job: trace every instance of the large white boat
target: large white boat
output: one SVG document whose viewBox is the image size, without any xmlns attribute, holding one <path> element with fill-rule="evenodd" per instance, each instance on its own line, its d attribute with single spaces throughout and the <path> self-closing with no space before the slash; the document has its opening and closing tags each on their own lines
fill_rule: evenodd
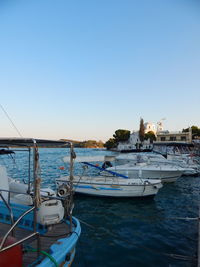
<svg viewBox="0 0 200 267">
<path fill-rule="evenodd" d="M 115 157 L 114 161 L 114 165 L 120 165 L 129 163 L 131 164 L 136 163 L 140 161 L 149 165 L 151 164 L 155 164 L 161 166 L 163 169 L 163 165 L 168 167 L 173 166 L 177 168 L 182 168 L 183 174 L 181 175 L 192 175 L 190 176 L 198 175 L 200 172 L 200 165 L 196 162 L 194 157 L 184 155 L 174 156 L 171 155 L 166 158 L 161 155 L 162 154 L 150 153 L 142 153 L 138 154 L 133 153 L 129 154 L 122 154 Z"/>
<path fill-rule="evenodd" d="M 183 169 L 182 168 L 168 165 L 155 164 L 142 162 L 143 163 L 130 163 L 107 168 L 107 170 L 111 171 L 115 171 L 119 173 L 127 176 L 130 178 L 137 178 L 139 177 L 143 179 L 161 179 L 162 182 L 173 182 L 177 180 L 183 173 Z"/>
</svg>

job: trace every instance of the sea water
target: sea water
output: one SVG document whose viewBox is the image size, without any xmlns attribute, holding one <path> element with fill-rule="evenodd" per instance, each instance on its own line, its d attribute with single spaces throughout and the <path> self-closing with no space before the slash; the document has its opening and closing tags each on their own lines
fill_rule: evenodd
<svg viewBox="0 0 200 267">
<path fill-rule="evenodd" d="M 77 245 L 76 254 L 73 265 L 75 267 L 88 267 L 134 266 L 138 267 L 148 266 L 152 267 L 157 266 L 196 266 L 197 262 L 198 226 L 197 220 L 199 209 L 200 177 L 181 177 L 175 183 L 165 184 L 154 198 L 136 199 L 119 199 L 82 196 L 75 195 L 75 206 L 73 215 L 81 221 L 82 233 Z M 61 170 L 64 165 L 62 159 L 68 151 L 68 149 L 40 149 L 40 163 L 43 186 L 50 186 L 55 189 L 55 179 L 68 173 L 68 166 L 65 166 L 65 170 Z M 27 180 L 28 168 L 28 153 L 20 152 L 11 159 L 7 156 L 1 156 L 1 164 L 7 164 L 9 175 L 16 179 Z M 108 154 L 109 152 L 92 149 L 75 149 L 77 155 L 95 156 Z M 81 173 L 83 170 L 80 164 L 76 162 L 75 167 L 75 173 Z"/>
</svg>

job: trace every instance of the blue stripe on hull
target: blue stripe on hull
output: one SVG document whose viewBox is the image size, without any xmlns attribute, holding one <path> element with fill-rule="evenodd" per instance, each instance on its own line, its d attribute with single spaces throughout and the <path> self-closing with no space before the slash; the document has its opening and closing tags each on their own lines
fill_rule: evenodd
<svg viewBox="0 0 200 267">
<path fill-rule="evenodd" d="M 123 190 L 120 188 L 111 188 L 101 187 L 87 186 L 78 185 L 74 185 L 74 188 L 91 189 L 98 190 Z"/>
</svg>

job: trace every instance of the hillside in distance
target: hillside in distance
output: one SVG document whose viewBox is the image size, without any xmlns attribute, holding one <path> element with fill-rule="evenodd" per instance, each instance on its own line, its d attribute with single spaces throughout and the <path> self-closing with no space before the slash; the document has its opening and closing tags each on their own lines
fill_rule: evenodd
<svg viewBox="0 0 200 267">
<path fill-rule="evenodd" d="M 80 141 L 68 139 L 62 139 L 60 140 L 72 142 L 74 145 L 74 147 L 87 148 L 104 148 L 104 143 L 101 141 L 92 140 Z"/>
</svg>

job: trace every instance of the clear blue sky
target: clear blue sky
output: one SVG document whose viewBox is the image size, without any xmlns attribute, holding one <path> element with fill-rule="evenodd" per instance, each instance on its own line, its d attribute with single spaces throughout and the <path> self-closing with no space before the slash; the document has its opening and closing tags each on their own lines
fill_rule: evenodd
<svg viewBox="0 0 200 267">
<path fill-rule="evenodd" d="M 139 126 L 140 116 L 146 121 L 156 122 L 165 116 L 164 129 L 173 130 L 180 130 L 194 124 L 200 127 L 200 5 L 200 1 L 190 0 L 78 0 L 73 1 L 63 0 L 36 0 L 32 1 L 22 0 L 0 0 L 0 102 L 8 113 L 19 130 L 24 137 L 59 138 L 68 138 L 80 140 L 93 139 L 106 141 L 118 129 L 138 130 Z M 1 136 L 18 136 L 16 132 L 1 109 L 0 112 Z"/>
</svg>

